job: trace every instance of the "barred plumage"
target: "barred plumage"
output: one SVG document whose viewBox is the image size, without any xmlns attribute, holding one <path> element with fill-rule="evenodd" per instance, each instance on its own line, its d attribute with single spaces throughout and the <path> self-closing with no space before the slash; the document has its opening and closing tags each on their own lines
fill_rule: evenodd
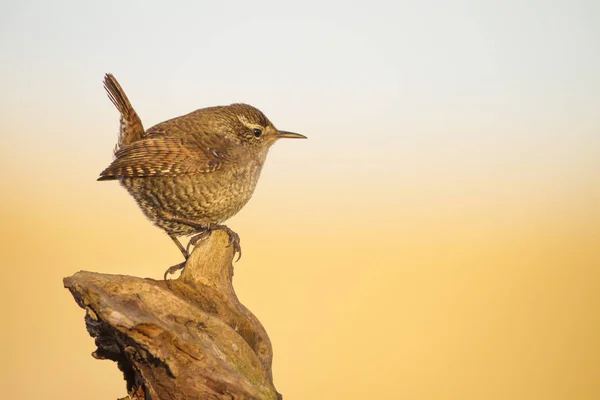
<svg viewBox="0 0 600 400">
<path fill-rule="evenodd" d="M 301 135 L 277 130 L 261 111 L 244 103 L 200 109 L 193 112 L 161 123 L 145 131 L 137 114 L 114 76 L 107 74 L 104 81 L 105 88 L 111 100 L 121 114 L 121 126 L 114 160 L 100 175 L 99 180 L 118 180 L 134 198 L 145 215 L 156 225 L 166 231 L 187 259 L 188 253 L 175 237 L 197 233 L 190 243 L 194 243 L 213 229 L 225 229 L 229 234 L 236 251 L 240 251 L 239 239 L 235 233 L 221 223 L 237 213 L 251 199 L 269 148 L 279 138 L 305 138 Z"/>
</svg>

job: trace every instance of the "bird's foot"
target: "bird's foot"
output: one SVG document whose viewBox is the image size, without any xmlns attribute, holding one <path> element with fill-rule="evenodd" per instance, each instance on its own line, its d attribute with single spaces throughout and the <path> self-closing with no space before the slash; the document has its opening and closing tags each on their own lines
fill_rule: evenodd
<svg viewBox="0 0 600 400">
<path fill-rule="evenodd" d="M 164 274 L 164 279 L 166 282 L 168 274 L 173 274 L 179 270 L 183 270 L 185 267 L 187 259 L 183 262 L 170 267 L 170 268 L 167 269 Z"/>
<path fill-rule="evenodd" d="M 170 216 L 169 220 L 194 227 L 200 232 L 191 238 L 186 248 L 184 249 L 180 242 L 173 236 L 170 237 L 178 247 L 186 259 L 186 261 L 190 254 L 189 247 L 196 245 L 199 241 L 205 239 L 213 230 L 223 230 L 228 234 L 229 238 L 228 247 L 233 245 L 234 253 L 234 258 L 236 253 L 238 253 L 238 257 L 236 261 L 239 261 L 241 257 L 241 248 L 239 235 L 235 232 L 225 225 L 210 223 L 207 224 L 198 222 L 190 219 Z"/>
<path fill-rule="evenodd" d="M 208 227 L 206 229 L 191 237 L 186 248 L 186 252 L 189 254 L 187 255 L 191 254 L 190 249 L 191 247 L 195 247 L 197 243 L 205 239 L 210 235 L 210 231 Z"/>
<path fill-rule="evenodd" d="M 217 230 L 221 230 L 225 231 L 228 235 L 229 239 L 227 247 L 233 246 L 234 254 L 234 258 L 236 253 L 238 254 L 237 262 L 241 257 L 241 248 L 239 235 L 235 232 L 225 225 L 215 224 L 211 223 L 201 228 L 203 229 L 195 235 L 191 237 L 186 248 L 181 251 L 185 255 L 187 252 L 186 261 L 191 253 L 190 249 L 197 245 L 201 241 L 205 240 L 211 233 L 213 231 Z M 175 266 L 170 268 L 177 267 Z"/>
<path fill-rule="evenodd" d="M 208 228 L 209 232 L 216 230 L 223 230 L 228 234 L 229 238 L 228 246 L 226 247 L 233 246 L 233 254 L 234 258 L 236 253 L 239 255 L 236 261 L 240 260 L 242 254 L 239 235 L 235 232 L 225 225 L 214 224 L 210 224 Z"/>
</svg>

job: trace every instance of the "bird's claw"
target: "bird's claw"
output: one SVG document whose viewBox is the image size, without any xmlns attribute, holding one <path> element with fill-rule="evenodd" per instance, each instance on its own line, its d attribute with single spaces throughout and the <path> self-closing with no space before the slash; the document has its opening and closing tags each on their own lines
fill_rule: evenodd
<svg viewBox="0 0 600 400">
<path fill-rule="evenodd" d="M 168 274 L 173 274 L 179 270 L 182 269 L 184 269 L 186 264 L 186 261 L 183 262 L 175 265 L 167 269 L 164 274 L 164 279 L 166 282 Z"/>
<path fill-rule="evenodd" d="M 190 249 L 190 247 L 195 247 L 197 243 L 207 238 L 210 234 L 210 231 L 211 230 L 207 229 L 191 237 L 186 248 L 188 255 L 191 254 Z"/>
<path fill-rule="evenodd" d="M 236 262 L 240 260 L 242 254 L 239 235 L 235 232 L 225 225 L 214 224 L 210 224 L 206 227 L 202 229 L 204 229 L 194 236 L 191 237 L 185 249 L 189 257 L 191 253 L 190 248 L 194 247 L 199 242 L 205 239 L 210 235 L 212 231 L 219 230 L 225 231 L 228 235 L 228 242 L 227 247 L 233 246 L 234 256 L 237 252 L 238 256 Z M 171 269 L 167 270 L 170 271 Z M 177 269 L 173 270 L 176 271 Z"/>
<path fill-rule="evenodd" d="M 231 235 L 230 237 L 230 241 L 227 247 L 234 245 L 233 246 L 233 252 L 234 258 L 237 252 L 238 256 L 236 260 L 236 262 L 240 260 L 242 254 L 239 236 L 235 233 L 235 237 L 232 241 Z"/>
<path fill-rule="evenodd" d="M 236 262 L 240 260 L 242 254 L 239 235 L 228 227 L 224 225 L 211 225 L 209 228 L 210 231 L 221 230 L 225 231 L 228 235 L 228 242 L 227 247 L 233 246 L 233 252 L 234 258 L 237 252 L 238 256 Z"/>
</svg>

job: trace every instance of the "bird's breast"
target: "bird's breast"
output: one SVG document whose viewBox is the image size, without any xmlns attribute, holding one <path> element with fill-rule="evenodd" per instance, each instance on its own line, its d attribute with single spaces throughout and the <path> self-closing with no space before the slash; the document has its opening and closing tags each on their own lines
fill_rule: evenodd
<svg viewBox="0 0 600 400">
<path fill-rule="evenodd" d="M 193 188 L 193 195 L 189 197 L 191 212 L 208 217 L 214 222 L 221 222 L 227 220 L 241 210 L 241 209 L 250 199 L 254 191 L 262 169 L 262 164 L 255 163 L 251 163 L 242 166 L 238 166 L 234 168 L 228 168 L 207 174 L 202 174 L 188 177 Z"/>
<path fill-rule="evenodd" d="M 152 177 L 123 178 L 121 182 L 135 199 L 148 218 L 170 233 L 187 234 L 193 232 L 180 223 L 172 224 L 163 215 L 170 215 L 195 221 L 199 223 L 220 223 L 235 215 L 251 198 L 259 178 L 263 163 L 251 162 L 243 165 L 230 166 L 208 173 L 199 173 L 176 175 L 167 175 Z"/>
</svg>

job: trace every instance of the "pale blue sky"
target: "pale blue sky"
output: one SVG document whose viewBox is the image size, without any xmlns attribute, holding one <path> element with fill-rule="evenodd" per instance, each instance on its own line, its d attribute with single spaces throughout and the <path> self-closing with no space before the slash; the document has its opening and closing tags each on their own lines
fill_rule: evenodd
<svg viewBox="0 0 600 400">
<path fill-rule="evenodd" d="M 0 71 L 3 77 L 1 155 L 5 159 L 28 148 L 30 158 L 64 169 L 90 174 L 107 163 L 116 136 L 117 116 L 100 85 L 104 72 L 115 73 L 147 126 L 204 106 L 244 101 L 262 109 L 278 127 L 308 134 L 310 142 L 278 145 L 271 155 L 282 168 L 304 168 L 307 175 L 319 174 L 325 181 L 368 180 L 374 174 L 413 175 L 416 170 L 435 180 L 445 173 L 471 171 L 474 177 L 508 179 L 518 176 L 570 179 L 592 173 L 598 165 L 600 114 L 600 1 L 489 1 L 365 2 L 358 6 L 343 2 L 254 2 L 28 1 L 5 3 L 0 6 Z M 47 152 L 56 146 L 72 153 L 59 162 Z"/>
</svg>

